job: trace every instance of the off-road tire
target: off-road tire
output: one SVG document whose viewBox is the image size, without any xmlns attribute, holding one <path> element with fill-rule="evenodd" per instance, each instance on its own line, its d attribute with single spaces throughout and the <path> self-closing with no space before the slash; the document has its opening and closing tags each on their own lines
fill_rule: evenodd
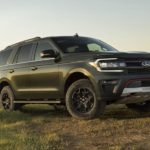
<svg viewBox="0 0 150 150">
<path fill-rule="evenodd" d="M 20 109 L 22 106 L 21 104 L 14 104 L 14 95 L 13 91 L 10 86 L 6 86 L 1 90 L 0 99 L 0 105 L 2 109 L 8 111 L 12 111 Z M 4 104 L 4 99 L 7 99 L 5 103 L 6 103 L 8 104 Z M 8 98 L 5 98 L 6 97 Z"/>
<path fill-rule="evenodd" d="M 106 104 L 105 102 L 97 99 L 96 96 L 94 89 L 90 81 L 86 79 L 82 79 L 75 81 L 68 89 L 66 95 L 66 106 L 68 111 L 72 116 L 76 118 L 81 119 L 87 120 L 92 119 L 97 117 L 104 112 Z M 86 113 L 84 113 L 77 111 L 77 110 L 74 105 L 73 94 L 73 93 L 79 89 L 83 89 L 81 88 L 85 89 L 84 88 L 88 90 L 92 97 L 93 94 L 92 102 L 93 101 L 92 107 L 90 111 Z"/>
</svg>

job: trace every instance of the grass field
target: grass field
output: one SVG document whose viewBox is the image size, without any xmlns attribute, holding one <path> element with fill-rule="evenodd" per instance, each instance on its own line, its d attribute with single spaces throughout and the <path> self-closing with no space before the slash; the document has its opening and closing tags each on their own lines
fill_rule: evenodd
<svg viewBox="0 0 150 150">
<path fill-rule="evenodd" d="M 83 121 L 77 120 L 69 116 L 67 112 L 63 110 L 59 111 L 54 110 L 52 107 L 45 105 L 29 105 L 24 107 L 23 107 L 21 111 L 17 111 L 12 113 L 4 112 L 0 109 L 0 150 L 108 150 L 150 150 L 150 113 L 138 113 L 126 108 L 125 106 L 118 106 L 118 108 L 111 106 L 106 109 L 106 113 L 101 117 L 97 119 L 88 121 Z"/>
</svg>

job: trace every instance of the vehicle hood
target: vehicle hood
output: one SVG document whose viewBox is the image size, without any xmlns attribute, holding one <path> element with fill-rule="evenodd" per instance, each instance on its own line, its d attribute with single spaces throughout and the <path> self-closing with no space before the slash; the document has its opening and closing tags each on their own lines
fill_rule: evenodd
<svg viewBox="0 0 150 150">
<path fill-rule="evenodd" d="M 147 59 L 145 60 L 150 60 L 150 53 L 144 52 L 131 52 L 133 53 L 129 52 L 105 52 L 101 53 L 77 53 L 69 54 L 65 54 L 65 56 L 63 60 L 68 62 L 69 60 L 69 62 L 78 61 L 84 61 L 88 59 L 89 60 L 93 60 L 107 58 L 116 58 L 126 60 L 133 60 L 131 59 L 136 60 L 134 59 L 138 60 L 141 59 L 139 60 Z"/>
<path fill-rule="evenodd" d="M 93 56 L 96 58 L 113 58 L 128 59 L 150 59 L 150 53 L 144 52 L 108 52 L 106 53 L 99 53 L 98 55 L 98 53 Z"/>
</svg>

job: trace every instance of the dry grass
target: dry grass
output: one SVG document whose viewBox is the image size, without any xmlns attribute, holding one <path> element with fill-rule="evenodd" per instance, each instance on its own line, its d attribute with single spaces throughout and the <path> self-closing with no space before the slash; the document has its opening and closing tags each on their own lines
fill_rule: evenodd
<svg viewBox="0 0 150 150">
<path fill-rule="evenodd" d="M 126 150 L 150 150 L 150 113 L 138 113 L 126 108 L 125 106 L 114 106 L 108 107 L 105 114 L 101 117 L 97 119 L 88 121 L 81 121 L 70 117 L 66 111 L 55 111 L 52 107 L 45 105 L 44 106 L 38 105 L 28 105 L 23 108 L 20 113 L 19 111 L 11 113 L 0 111 L 0 150 L 64 150 Z"/>
</svg>

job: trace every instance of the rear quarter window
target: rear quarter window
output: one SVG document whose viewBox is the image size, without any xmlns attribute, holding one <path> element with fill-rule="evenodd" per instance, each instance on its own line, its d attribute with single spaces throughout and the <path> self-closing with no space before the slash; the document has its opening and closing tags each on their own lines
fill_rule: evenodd
<svg viewBox="0 0 150 150">
<path fill-rule="evenodd" d="M 0 54 L 0 66 L 6 65 L 9 57 L 12 51 L 12 49 L 8 49 L 8 50 L 1 51 Z"/>
</svg>

